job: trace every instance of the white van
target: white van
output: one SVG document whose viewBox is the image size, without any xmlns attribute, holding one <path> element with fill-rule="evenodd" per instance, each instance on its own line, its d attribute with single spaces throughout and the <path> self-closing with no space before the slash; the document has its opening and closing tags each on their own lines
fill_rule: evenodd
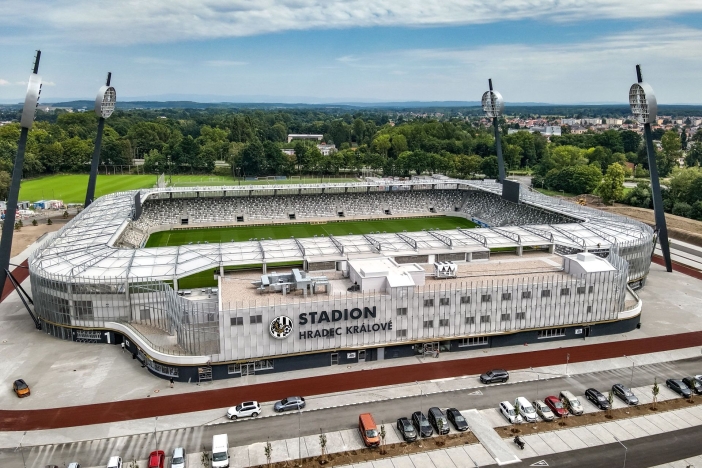
<svg viewBox="0 0 702 468">
<path fill-rule="evenodd" d="M 212 453 L 212 468 L 229 468 L 228 442 L 228 438 L 227 434 L 222 434 L 213 436 Z"/>
<path fill-rule="evenodd" d="M 532 423 L 537 422 L 537 416 L 536 411 L 529 401 L 524 397 L 519 397 L 515 399 L 514 405 L 518 412 L 523 418 L 527 422 Z"/>
</svg>

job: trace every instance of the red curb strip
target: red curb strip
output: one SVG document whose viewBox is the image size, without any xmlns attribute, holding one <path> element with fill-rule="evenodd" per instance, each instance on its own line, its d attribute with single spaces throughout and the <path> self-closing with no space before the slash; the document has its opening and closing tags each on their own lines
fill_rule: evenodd
<svg viewBox="0 0 702 468">
<path fill-rule="evenodd" d="M 10 271 L 20 285 L 29 275 L 28 260 L 24 260 L 19 266 Z M 0 298 L 0 302 L 4 301 L 13 291 L 14 293 L 14 288 L 11 281 L 8 278 L 5 282 Z"/>
<path fill-rule="evenodd" d="M 672 260 L 673 270 L 702 281 L 702 272 L 698 270 L 680 263 L 673 261 Z M 651 261 L 661 266 L 665 266 L 664 260 L 661 256 L 654 255 Z"/>
<path fill-rule="evenodd" d="M 490 368 L 514 369 L 516 364 L 517 368 L 538 367 L 565 364 L 567 352 L 570 356 L 569 362 L 574 363 L 665 351 L 702 345 L 702 331 L 681 334 L 597 344 L 458 360 L 401 366 L 352 372 L 246 386 L 196 392 L 178 395 L 77 406 L 35 410 L 0 410 L 0 431 L 21 431 L 81 426 L 208 410 L 225 407 L 253 397 L 260 401 L 272 401 L 291 395 L 310 396 L 436 379 L 478 374 Z"/>
</svg>

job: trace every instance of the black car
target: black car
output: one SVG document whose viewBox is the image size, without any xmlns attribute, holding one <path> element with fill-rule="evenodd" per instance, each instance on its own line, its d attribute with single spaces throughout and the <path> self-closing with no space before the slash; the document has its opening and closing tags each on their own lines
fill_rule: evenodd
<svg viewBox="0 0 702 468">
<path fill-rule="evenodd" d="M 457 409 L 453 408 L 448 408 L 446 411 L 447 419 L 452 423 L 456 430 L 461 432 L 465 431 L 469 428 L 467 423 L 465 419 L 462 415 Z"/>
<path fill-rule="evenodd" d="M 686 398 L 689 398 L 691 395 L 691 391 L 683 381 L 678 379 L 667 379 L 666 382 L 666 386 L 673 391 Z"/>
<path fill-rule="evenodd" d="M 480 381 L 484 384 L 494 383 L 501 382 L 505 382 L 509 379 L 509 375 L 507 371 L 502 369 L 494 369 L 485 373 L 480 376 Z"/>
<path fill-rule="evenodd" d="M 431 425 L 425 415 L 421 412 L 414 412 L 412 415 L 412 421 L 418 433 L 422 437 L 431 437 L 433 434 L 433 429 Z"/>
<path fill-rule="evenodd" d="M 611 406 L 606 396 L 597 390 L 593 388 L 588 388 L 585 393 L 586 398 L 590 401 L 601 410 L 607 410 L 611 408 Z"/>
<path fill-rule="evenodd" d="M 638 405 L 639 401 L 637 397 L 633 394 L 629 388 L 621 384 L 616 384 L 612 386 L 612 390 L 613 394 L 619 398 L 624 402 L 629 405 Z"/>
<path fill-rule="evenodd" d="M 683 383 L 685 383 L 688 387 L 689 388 L 697 394 L 702 394 L 702 382 L 700 379 L 693 377 L 687 377 L 683 379 Z"/>
<path fill-rule="evenodd" d="M 408 418 L 402 417 L 397 420 L 397 429 L 400 433 L 405 441 L 409 442 L 417 440 L 417 433 L 413 425 Z"/>
<path fill-rule="evenodd" d="M 428 411 L 428 419 L 431 424 L 436 430 L 437 434 L 441 435 L 448 434 L 450 430 L 449 423 L 446 417 L 439 407 L 431 407 Z"/>
</svg>

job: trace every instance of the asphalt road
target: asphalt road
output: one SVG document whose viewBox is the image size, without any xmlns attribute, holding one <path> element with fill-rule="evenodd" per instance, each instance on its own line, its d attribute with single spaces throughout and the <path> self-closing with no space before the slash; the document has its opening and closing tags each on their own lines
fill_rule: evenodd
<svg viewBox="0 0 702 468">
<path fill-rule="evenodd" d="M 617 443 L 585 449 L 560 453 L 548 456 L 525 459 L 521 463 L 510 466 L 521 467 L 527 467 L 543 460 L 548 464 L 543 466 L 570 468 L 591 467 L 620 467 L 638 468 L 655 466 L 693 457 L 702 454 L 702 426 L 695 427 L 622 442 L 626 448 Z M 624 459 L 626 452 L 626 463 Z"/>
<path fill-rule="evenodd" d="M 702 357 L 688 360 L 638 367 L 634 368 L 633 379 L 631 369 L 619 369 L 575 376 L 486 387 L 477 383 L 474 389 L 355 405 L 252 419 L 217 425 L 158 432 L 154 434 L 145 434 L 84 442 L 24 448 L 21 452 L 17 450 L 0 450 L 0 468 L 23 468 L 21 454 L 25 457 L 26 467 L 43 468 L 46 464 L 53 463 L 60 466 L 71 461 L 77 461 L 86 466 L 97 466 L 105 463 L 111 455 L 121 455 L 125 460 L 142 459 L 157 446 L 167 452 L 178 446 L 184 446 L 187 452 L 194 452 L 210 446 L 213 435 L 223 433 L 229 434 L 230 446 L 246 445 L 267 440 L 276 440 L 316 434 L 322 429 L 326 432 L 354 428 L 359 412 L 371 412 L 379 423 L 393 424 L 398 417 L 407 416 L 418 409 L 425 411 L 431 406 L 455 407 L 460 410 L 474 408 L 478 409 L 493 408 L 502 400 L 513 400 L 518 396 L 525 396 L 530 400 L 555 394 L 564 389 L 569 389 L 578 396 L 591 386 L 606 392 L 617 381 L 635 387 L 652 384 L 656 376 L 661 383 L 667 378 L 698 374 L 702 373 Z M 476 390 L 480 390 L 480 394 L 472 395 Z M 597 464 L 589 466 L 612 466 Z"/>
</svg>

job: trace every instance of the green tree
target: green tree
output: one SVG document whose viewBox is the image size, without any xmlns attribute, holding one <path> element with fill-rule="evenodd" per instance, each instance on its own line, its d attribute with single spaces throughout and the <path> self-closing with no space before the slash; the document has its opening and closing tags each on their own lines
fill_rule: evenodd
<svg viewBox="0 0 702 468">
<path fill-rule="evenodd" d="M 625 172 L 623 166 L 617 163 L 614 163 L 609 166 L 597 191 L 602 198 L 604 203 L 609 205 L 613 202 L 622 198 L 624 191 L 623 183 L 625 178 Z"/>
<path fill-rule="evenodd" d="M 268 440 L 264 447 L 264 452 L 267 462 L 267 464 L 270 468 L 272 455 L 273 450 L 272 445 L 271 445 L 269 440 Z"/>
<path fill-rule="evenodd" d="M 0 171 L 0 199 L 7 200 L 9 189 L 11 182 L 11 177 L 9 173 L 5 171 Z"/>
<path fill-rule="evenodd" d="M 676 131 L 668 131 L 663 134 L 661 141 L 663 160 L 663 164 L 659 163 L 659 172 L 661 177 L 666 177 L 671 172 L 672 168 L 678 165 L 678 160 L 682 154 L 680 137 Z"/>
<path fill-rule="evenodd" d="M 637 133 L 633 131 L 629 130 L 625 130 L 621 132 L 621 138 L 624 152 L 627 153 L 631 152 L 636 153 L 639 149 L 641 145 L 642 141 L 642 137 Z"/>
<path fill-rule="evenodd" d="M 365 123 L 361 118 L 356 118 L 353 123 L 353 134 L 355 137 L 355 141 L 359 144 L 361 144 L 364 138 L 366 127 Z"/>
<path fill-rule="evenodd" d="M 652 394 L 653 400 L 652 407 L 654 410 L 656 409 L 657 401 L 660 390 L 657 382 L 657 378 L 655 376 L 654 379 L 654 383 L 652 387 Z"/>
<path fill-rule="evenodd" d="M 481 172 L 489 179 L 493 179 L 497 178 L 499 174 L 499 170 L 498 161 L 496 156 L 490 156 L 482 159 L 480 166 Z"/>
<path fill-rule="evenodd" d="M 263 145 L 258 139 L 254 139 L 241 151 L 241 167 L 242 171 L 245 176 L 256 176 L 264 174 L 265 170 L 265 154 Z"/>
<path fill-rule="evenodd" d="M 513 145 L 508 143 L 503 146 L 503 156 L 505 164 L 508 168 L 515 169 L 519 168 L 522 160 L 523 150 L 519 145 Z"/>
<path fill-rule="evenodd" d="M 376 137 L 373 141 L 371 147 L 373 150 L 381 154 L 382 156 L 387 157 L 389 151 L 391 147 L 390 135 L 386 134 L 381 134 Z"/>
<path fill-rule="evenodd" d="M 686 156 L 685 161 L 686 165 L 690 167 L 693 166 L 702 166 L 702 143 L 696 142 L 689 145 L 689 149 Z M 701 131 L 697 133 L 702 133 Z"/>
<path fill-rule="evenodd" d="M 47 145 L 43 145 L 40 149 L 39 155 L 39 159 L 41 163 L 49 173 L 56 173 L 60 171 L 62 166 L 64 151 L 60 142 L 56 142 Z"/>
<path fill-rule="evenodd" d="M 456 171 L 461 178 L 472 178 L 479 171 L 482 160 L 483 159 L 476 155 L 458 155 L 456 162 Z"/>
</svg>

